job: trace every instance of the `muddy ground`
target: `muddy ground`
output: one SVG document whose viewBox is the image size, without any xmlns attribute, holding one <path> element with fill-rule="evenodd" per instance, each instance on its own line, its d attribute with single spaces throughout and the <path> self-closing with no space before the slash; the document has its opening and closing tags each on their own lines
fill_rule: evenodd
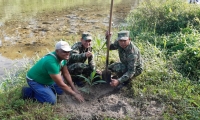
<svg viewBox="0 0 200 120">
<path fill-rule="evenodd" d="M 108 28 L 109 18 L 109 6 L 105 10 L 105 6 L 101 6 L 95 5 L 97 6 L 84 6 L 74 7 L 69 9 L 65 9 L 58 11 L 43 11 L 34 16 L 28 17 L 22 20 L 20 16 L 16 16 L 11 20 L 7 21 L 3 24 L 0 25 L 1 32 L 0 33 L 0 41 L 1 39 L 0 48 L 0 52 L 2 56 L 12 59 L 20 58 L 25 57 L 31 57 L 37 54 L 42 54 L 44 55 L 47 51 L 47 49 L 51 51 L 53 50 L 55 42 L 60 39 L 64 39 L 68 41 L 73 41 L 73 43 L 80 40 L 80 36 L 84 31 L 88 31 L 95 35 L 103 33 L 103 35 Z M 128 13 L 132 7 L 123 5 L 117 5 L 113 11 L 113 23 L 114 23 L 113 27 L 119 26 L 121 22 L 123 22 Z"/>
<path fill-rule="evenodd" d="M 62 104 L 63 106 L 62 113 L 63 111 L 66 116 L 66 117 L 70 117 L 67 115 L 70 115 L 71 119 L 80 120 L 103 120 L 103 118 L 111 118 L 115 120 L 125 120 L 123 119 L 132 120 L 142 120 L 140 119 L 147 120 L 161 120 L 163 119 L 162 115 L 164 110 L 164 105 L 157 100 L 153 99 L 146 99 L 138 96 L 138 98 L 134 98 L 131 94 L 129 90 L 130 86 L 125 87 L 120 90 L 117 90 L 113 88 L 106 84 L 100 84 L 102 85 L 97 85 L 92 87 L 90 90 L 91 90 L 90 94 L 84 93 L 82 93 L 85 98 L 85 102 L 80 104 L 72 96 L 68 95 L 63 95 L 59 96 L 58 102 Z"/>
</svg>

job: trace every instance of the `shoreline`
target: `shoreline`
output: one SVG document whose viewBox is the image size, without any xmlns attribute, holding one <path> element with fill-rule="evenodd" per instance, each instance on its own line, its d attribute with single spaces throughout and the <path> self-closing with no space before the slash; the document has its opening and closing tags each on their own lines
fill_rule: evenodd
<svg viewBox="0 0 200 120">
<path fill-rule="evenodd" d="M 18 67 L 22 67 L 21 63 L 25 62 L 24 61 L 23 59 L 17 59 L 13 60 L 5 57 L 1 55 L 0 56 L 0 67 L 1 65 L 0 74 L 0 80 L 2 80 L 2 78 L 6 76 L 6 72 L 8 71 L 12 71 L 14 68 Z"/>
</svg>

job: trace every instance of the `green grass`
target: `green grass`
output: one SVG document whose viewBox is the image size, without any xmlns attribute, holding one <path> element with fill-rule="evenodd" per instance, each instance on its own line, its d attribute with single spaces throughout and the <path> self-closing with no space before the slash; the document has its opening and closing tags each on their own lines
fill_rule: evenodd
<svg viewBox="0 0 200 120">
<path fill-rule="evenodd" d="M 176 1 L 167 0 L 167 3 L 158 2 L 151 0 L 151 4 L 144 3 L 136 9 L 131 12 L 127 19 L 129 25 L 126 29 L 131 30 L 132 41 L 138 46 L 141 51 L 144 63 L 144 69 L 143 73 L 132 81 L 130 87 L 126 90 L 126 94 L 133 99 L 132 103 L 133 107 L 144 104 L 148 104 L 146 101 L 154 100 L 160 103 L 165 107 L 161 117 L 166 120 L 172 119 L 187 120 L 185 119 L 194 120 L 200 119 L 200 70 L 200 52 L 199 25 L 200 13 L 199 7 L 194 5 L 190 5 Z M 26 85 L 25 78 L 26 72 L 31 65 L 30 63 L 24 63 L 24 68 L 11 73 L 17 73 L 17 77 L 10 74 L 0 83 L 0 119 L 8 120 L 12 119 L 16 120 L 23 119 L 38 119 L 42 120 L 51 119 L 57 120 L 74 118 L 70 115 L 65 115 L 61 109 L 62 104 L 57 104 L 53 106 L 46 104 L 41 104 L 29 101 L 24 101 L 20 98 L 21 86 Z M 97 63 L 97 69 L 103 70 L 105 67 L 105 56 L 106 50 L 104 45 L 105 41 L 100 35 L 95 38 L 94 47 L 95 59 Z M 110 61 L 117 61 L 118 56 L 117 51 L 112 51 L 110 55 Z M 104 120 L 111 120 L 113 119 L 108 117 Z M 142 117 L 140 114 L 138 117 Z"/>
</svg>

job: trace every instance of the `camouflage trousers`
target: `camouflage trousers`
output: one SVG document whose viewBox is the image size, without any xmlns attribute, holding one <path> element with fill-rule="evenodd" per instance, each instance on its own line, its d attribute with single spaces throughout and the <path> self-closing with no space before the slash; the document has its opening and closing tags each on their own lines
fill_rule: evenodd
<svg viewBox="0 0 200 120">
<path fill-rule="evenodd" d="M 122 75 L 128 71 L 128 70 L 127 66 L 122 63 L 113 63 L 107 67 L 109 68 L 107 69 L 112 70 L 110 71 L 115 73 L 115 76 L 119 77 L 118 78 L 122 76 Z M 142 67 L 136 67 L 136 69 L 135 73 L 133 77 L 135 77 L 141 74 L 143 70 Z"/>
<path fill-rule="evenodd" d="M 69 73 L 72 75 L 78 75 L 83 74 L 87 76 L 89 76 L 92 71 L 93 71 L 91 67 L 89 65 L 82 63 L 76 63 L 72 64 L 68 66 L 67 65 Z"/>
<path fill-rule="evenodd" d="M 90 75 L 93 71 L 93 70 L 89 65 L 82 63 L 75 63 L 73 64 L 72 64 L 66 67 L 68 67 L 68 70 L 72 78 L 72 80 L 77 86 L 82 87 L 85 85 L 85 81 L 84 78 L 82 78 L 76 75 L 82 75 L 87 78 L 87 77 L 91 76 Z M 100 80 L 99 76 L 98 78 L 97 76 L 94 80 L 94 81 L 96 80 Z"/>
</svg>

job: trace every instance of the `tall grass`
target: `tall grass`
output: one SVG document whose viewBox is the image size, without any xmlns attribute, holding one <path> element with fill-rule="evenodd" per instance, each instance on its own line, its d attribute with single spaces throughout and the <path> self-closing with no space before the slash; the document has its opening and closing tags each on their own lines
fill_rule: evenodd
<svg viewBox="0 0 200 120">
<path fill-rule="evenodd" d="M 199 38 L 200 37 L 199 32 L 199 25 L 200 13 L 199 15 L 200 7 L 195 4 L 188 4 L 180 0 L 173 1 L 173 0 L 162 1 L 158 2 L 157 0 L 151 0 L 147 2 L 144 2 L 136 9 L 132 11 L 127 19 L 129 25 L 129 29 L 132 31 L 132 36 L 144 41 L 148 41 L 149 43 L 162 50 L 162 53 L 166 53 L 165 54 L 168 59 L 171 55 L 179 54 L 179 52 L 183 53 L 186 49 L 195 47 L 195 45 L 198 45 L 200 41 Z M 183 64 L 188 64 L 183 67 L 179 67 L 179 71 L 185 76 L 189 76 L 191 80 L 199 80 L 199 57 L 198 52 L 198 48 L 196 49 L 191 49 L 191 52 L 196 53 L 193 57 L 186 60 L 189 64 L 182 61 L 181 55 L 177 56 L 179 62 L 183 62 Z M 190 63 L 198 63 L 194 65 L 190 65 Z M 189 68 L 192 72 L 188 73 Z M 190 77 L 195 75 L 196 77 Z"/>
<path fill-rule="evenodd" d="M 200 117 L 199 110 L 200 104 L 199 100 L 200 100 L 199 92 L 200 86 L 198 83 L 192 81 L 176 70 L 176 66 L 170 58 L 166 58 L 165 55 L 164 50 L 161 50 L 153 45 L 147 42 L 140 43 L 142 42 L 138 42 L 144 40 L 134 40 L 140 44 L 136 43 L 140 48 L 143 54 L 144 61 L 145 61 L 144 65 L 144 69 L 143 73 L 132 81 L 131 89 L 132 90 L 128 92 L 128 95 L 136 99 L 133 101 L 141 101 L 140 104 L 144 104 L 148 101 L 154 100 L 162 104 L 165 108 L 163 112 L 163 119 L 196 119 Z M 196 114 L 195 116 L 193 115 Z"/>
<path fill-rule="evenodd" d="M 183 0 L 147 0 L 149 1 L 145 1 L 130 13 L 129 17 L 127 18 L 128 22 L 128 23 L 131 27 L 131 29 L 135 35 L 139 34 L 142 32 L 152 32 L 158 34 L 169 34 L 173 32 L 178 32 L 182 29 L 180 28 L 185 28 L 188 26 L 192 26 L 199 30 L 200 20 L 199 22 L 200 16 L 200 8 L 198 5 L 194 4 L 189 4 L 185 2 L 183 2 Z"/>
<path fill-rule="evenodd" d="M 200 46 L 199 31 L 200 7 L 196 5 L 191 4 L 187 4 L 179 0 L 174 1 L 170 0 L 165 1 L 149 0 L 150 1 L 145 1 L 137 8 L 132 11 L 127 19 L 128 25 L 129 25 L 127 29 L 131 30 L 132 36 L 134 40 L 141 50 L 144 58 L 145 63 L 144 72 L 132 82 L 132 92 L 130 92 L 133 96 L 140 100 L 153 99 L 158 101 L 165 105 L 165 109 L 163 113 L 163 119 L 200 119 L 200 93 L 199 91 L 200 87 L 199 83 L 200 79 L 200 71 L 199 73 L 200 65 Z"/>
</svg>

